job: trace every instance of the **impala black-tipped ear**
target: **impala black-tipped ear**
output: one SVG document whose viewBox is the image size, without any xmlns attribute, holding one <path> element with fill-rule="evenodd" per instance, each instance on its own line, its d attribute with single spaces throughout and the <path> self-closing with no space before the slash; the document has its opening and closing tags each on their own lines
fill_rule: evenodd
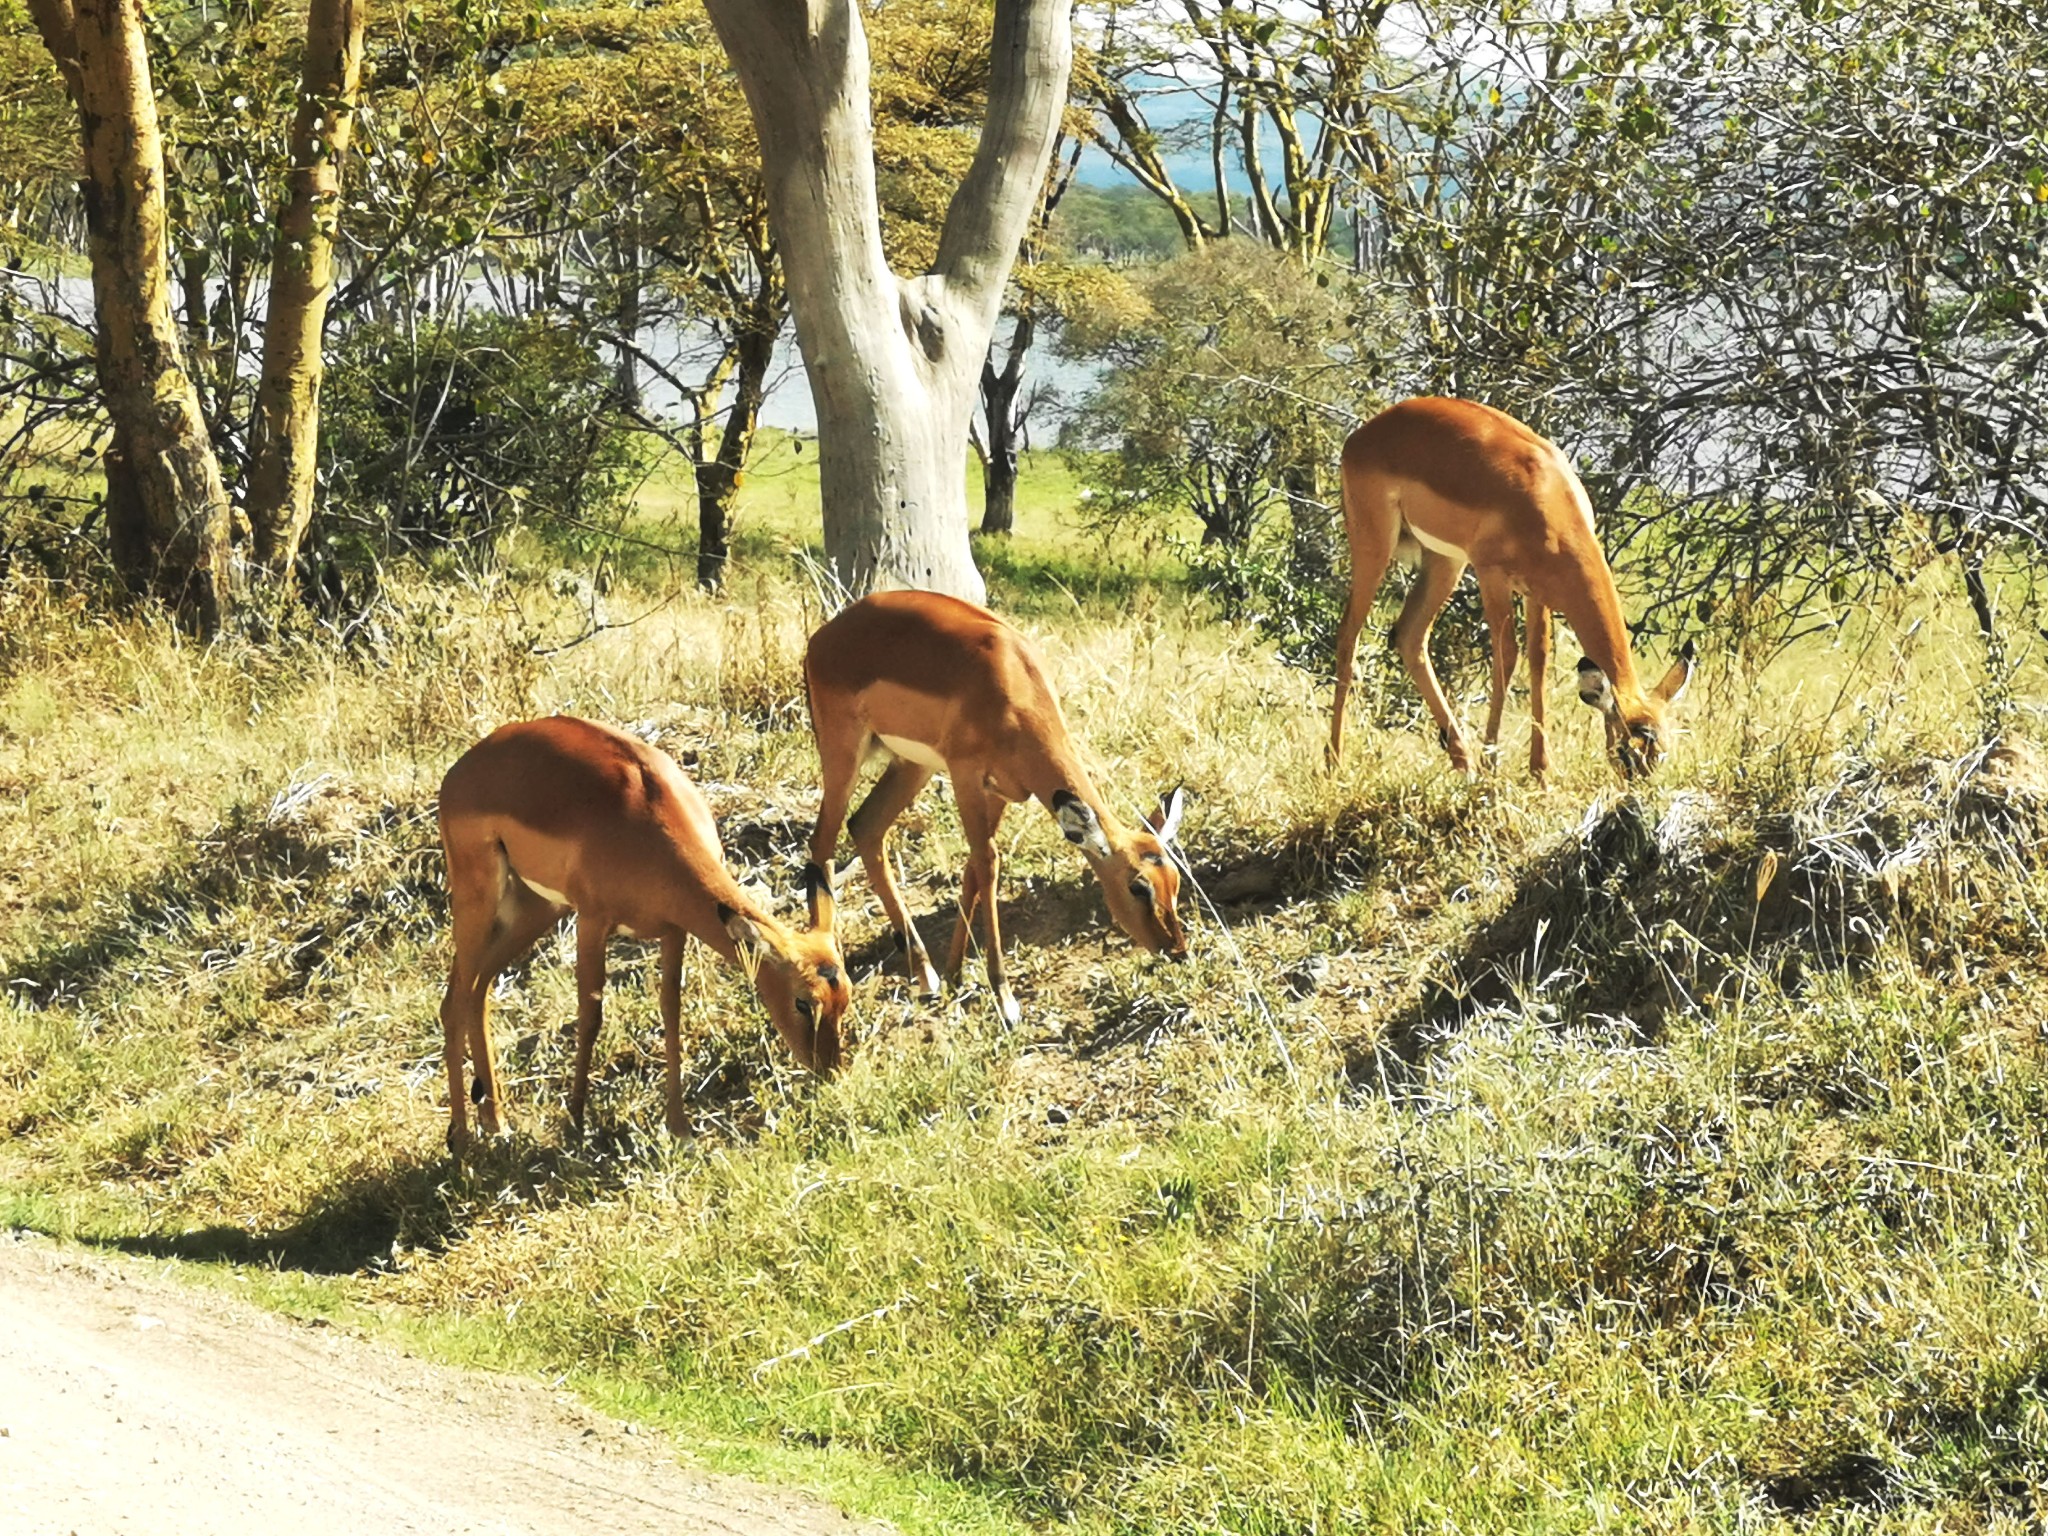
<svg viewBox="0 0 2048 1536">
<path fill-rule="evenodd" d="M 1162 797 L 1159 811 L 1143 818 L 1163 843 L 1172 843 L 1177 836 L 1185 804 L 1184 786 L 1176 787 L 1170 796 Z"/>
<path fill-rule="evenodd" d="M 813 930 L 830 930 L 835 923 L 836 906 L 830 874 L 815 862 L 806 862 L 803 873 L 803 885 L 808 910 L 809 924 Z"/>
<path fill-rule="evenodd" d="M 1651 692 L 1654 697 L 1666 704 L 1675 703 L 1685 691 L 1694 672 L 1696 661 L 1696 646 L 1689 639 L 1679 652 L 1677 660 Z"/>
<path fill-rule="evenodd" d="M 1612 714 L 1618 706 L 1611 683 L 1604 671 L 1588 657 L 1582 656 L 1577 666 L 1579 696 L 1587 706 Z"/>
<path fill-rule="evenodd" d="M 751 917 L 721 902 L 717 909 L 720 920 L 727 933 L 743 951 L 750 950 L 761 951 L 768 949 L 764 935 Z"/>
<path fill-rule="evenodd" d="M 1091 858 L 1102 859 L 1110 857 L 1111 849 L 1095 811 L 1071 791 L 1063 789 L 1053 794 L 1052 810 L 1064 836 Z"/>
</svg>

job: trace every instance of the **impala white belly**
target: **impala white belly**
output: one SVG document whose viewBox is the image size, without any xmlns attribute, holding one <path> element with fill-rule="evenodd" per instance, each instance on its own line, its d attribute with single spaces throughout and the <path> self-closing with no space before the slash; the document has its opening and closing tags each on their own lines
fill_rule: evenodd
<svg viewBox="0 0 2048 1536">
<path fill-rule="evenodd" d="M 1469 556 L 1465 550 L 1448 542 L 1433 536 L 1416 527 L 1410 522 L 1404 525 L 1404 532 L 1426 548 L 1436 553 L 1469 563 Z"/>
<path fill-rule="evenodd" d="M 558 906 L 569 906 L 573 905 L 568 897 L 564 894 L 541 885 L 533 880 L 519 877 L 526 886 L 545 901 Z"/>
<path fill-rule="evenodd" d="M 927 744 L 909 739 L 877 733 L 877 738 L 886 749 L 894 755 L 933 770 L 942 772 L 946 770 L 947 765 L 937 752 Z"/>
</svg>

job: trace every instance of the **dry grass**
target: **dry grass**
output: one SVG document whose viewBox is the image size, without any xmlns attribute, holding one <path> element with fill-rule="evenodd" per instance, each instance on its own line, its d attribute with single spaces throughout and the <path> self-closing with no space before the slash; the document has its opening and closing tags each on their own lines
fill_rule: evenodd
<svg viewBox="0 0 2048 1536">
<path fill-rule="evenodd" d="M 547 943 L 500 987 L 519 1135 L 465 1167 L 442 1155 L 437 1007 L 446 935 L 430 803 L 445 764 L 502 719 L 565 708 L 629 725 L 688 764 L 748 876 L 789 891 L 816 797 L 795 661 L 814 613 L 797 584 L 749 577 L 725 600 L 610 591 L 611 629 L 569 649 L 589 596 L 522 573 L 398 586 L 356 651 L 314 637 L 195 650 L 148 622 L 105 625 L 32 583 L 0 590 L 0 1206 L 15 1220 L 152 1252 L 332 1275 L 347 1302 L 458 1329 L 474 1351 L 574 1374 L 591 1390 L 702 1435 L 851 1452 L 881 1507 L 933 1529 L 1018 1517 L 1128 1530 L 2028 1529 L 2048 1508 L 2048 1185 L 2043 862 L 2037 671 L 2006 687 L 2023 723 L 2000 753 L 1982 751 L 1982 677 L 1945 607 L 1879 615 L 1764 668 L 1710 663 L 1677 755 L 1650 792 L 1624 798 L 1599 760 L 1597 723 L 1560 689 L 1549 785 L 1509 769 L 1467 785 L 1419 733 L 1359 727 L 1338 775 L 1319 771 L 1328 692 L 1155 587 L 1027 606 L 1107 791 L 1131 811 L 1185 782 L 1191 865 L 1217 899 L 1186 968 L 1155 967 L 1110 937 L 1099 897 L 1046 818 L 1027 806 L 1005 822 L 1006 917 L 1026 1024 L 1007 1032 L 980 991 L 922 1008 L 892 971 L 859 982 L 857 1059 L 829 1086 L 794 1074 L 741 982 L 698 957 L 684 995 L 694 1141 L 663 1139 L 648 957 L 621 945 L 586 1144 L 566 1141 L 559 1025 L 574 1012 L 566 951 Z M 962 840 L 938 789 L 906 816 L 900 848 L 913 909 L 942 942 Z M 850 949 L 867 966 L 885 955 L 879 912 L 856 876 L 841 907 Z M 1526 751 L 1519 706 L 1502 762 Z"/>
</svg>

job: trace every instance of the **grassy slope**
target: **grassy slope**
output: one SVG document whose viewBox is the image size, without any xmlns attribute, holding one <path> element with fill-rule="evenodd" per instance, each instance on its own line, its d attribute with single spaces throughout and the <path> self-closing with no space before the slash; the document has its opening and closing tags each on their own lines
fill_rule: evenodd
<svg viewBox="0 0 2048 1536">
<path fill-rule="evenodd" d="M 1185 780 L 1196 866 L 1275 893 L 1203 921 L 1193 964 L 1160 970 L 1106 937 L 1100 902 L 1044 817 L 1027 807 L 1006 822 L 1006 916 L 1027 1023 L 1006 1033 L 979 991 L 920 1009 L 893 975 L 860 984 L 858 1059 L 829 1086 L 793 1074 L 736 978 L 694 962 L 684 1012 L 699 1137 L 673 1148 L 658 1135 L 658 1032 L 646 955 L 621 943 L 587 1146 L 562 1136 L 568 952 L 550 943 L 501 990 L 519 1135 L 468 1168 L 443 1156 L 437 1006 L 445 936 L 430 799 L 445 763 L 491 723 L 556 707 L 639 724 L 692 763 L 738 861 L 786 888 L 815 798 L 794 664 L 810 618 L 777 553 L 800 534 L 807 479 L 770 463 L 752 485 L 747 568 L 725 602 L 621 584 L 604 601 L 635 623 L 543 657 L 578 621 L 544 572 L 405 584 L 369 653 L 343 660 L 316 644 L 195 651 L 148 624 L 104 625 L 28 586 L 0 592 L 0 1219 L 166 1256 L 234 1262 L 278 1305 L 366 1310 L 466 1358 L 567 1373 L 601 1401 L 686 1430 L 723 1463 L 803 1479 L 926 1530 L 994 1529 L 1061 1516 L 1086 1529 L 1284 1531 L 1410 1529 L 2025 1529 L 2048 1481 L 2048 1115 L 2038 773 L 2024 751 L 1978 776 L 1952 766 L 1979 738 L 1978 678 L 1954 615 L 1920 596 L 1752 676 L 1710 667 L 1670 770 L 1638 801 L 1615 797 L 1590 717 L 1560 690 L 1554 783 L 1451 779 L 1428 740 L 1361 721 L 1342 772 L 1318 772 L 1327 691 L 1183 607 L 1157 554 L 1097 550 L 1055 524 L 1072 486 L 1036 475 L 996 589 L 1039 635 L 1107 785 L 1127 804 Z M 936 790 L 907 819 L 900 849 L 931 938 L 942 938 L 961 838 Z M 880 915 L 856 878 L 841 913 L 856 958 L 882 958 Z"/>
</svg>

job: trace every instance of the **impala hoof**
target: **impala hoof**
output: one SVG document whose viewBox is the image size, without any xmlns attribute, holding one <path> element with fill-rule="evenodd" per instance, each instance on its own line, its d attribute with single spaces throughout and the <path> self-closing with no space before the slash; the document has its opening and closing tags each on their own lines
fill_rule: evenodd
<svg viewBox="0 0 2048 1536">
<path fill-rule="evenodd" d="M 1014 993 L 1005 985 L 998 993 L 998 1003 L 999 1011 L 1006 1025 L 1014 1029 L 1021 1024 L 1022 1010 Z"/>
</svg>

